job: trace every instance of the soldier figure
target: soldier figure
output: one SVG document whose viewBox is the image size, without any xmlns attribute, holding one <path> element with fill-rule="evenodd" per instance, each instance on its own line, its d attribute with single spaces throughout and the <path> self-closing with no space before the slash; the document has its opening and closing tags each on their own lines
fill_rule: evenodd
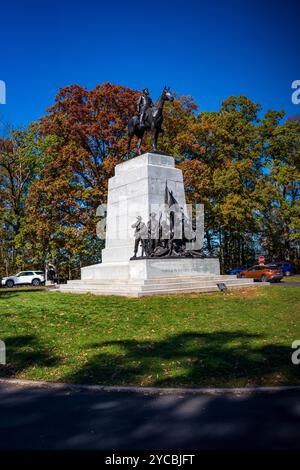
<svg viewBox="0 0 300 470">
<path fill-rule="evenodd" d="M 156 218 L 156 214 L 154 212 L 150 213 L 150 218 L 147 224 L 149 241 L 149 251 L 152 255 L 157 246 L 159 241 L 159 223 Z"/>
<path fill-rule="evenodd" d="M 137 108 L 139 119 L 139 123 L 140 127 L 144 127 L 144 118 L 146 110 L 152 106 L 153 104 L 152 100 L 149 95 L 149 91 L 148 88 L 145 88 L 142 93 L 139 97 L 137 101 Z"/>
<path fill-rule="evenodd" d="M 56 273 L 56 271 L 55 267 L 51 264 L 49 263 L 47 267 L 47 280 L 53 282 L 54 282 L 55 277 Z"/>
<path fill-rule="evenodd" d="M 167 248 L 170 247 L 170 227 L 169 222 L 168 220 L 164 220 L 161 222 L 160 229 L 160 238 L 163 248 Z"/>
<path fill-rule="evenodd" d="M 144 256 L 146 243 L 147 233 L 147 228 L 145 224 L 142 220 L 142 216 L 137 216 L 137 220 L 132 226 L 135 230 L 134 234 L 135 240 L 134 250 L 134 254 L 133 258 L 136 258 L 139 246 L 141 243 L 142 249 L 142 256 Z"/>
</svg>

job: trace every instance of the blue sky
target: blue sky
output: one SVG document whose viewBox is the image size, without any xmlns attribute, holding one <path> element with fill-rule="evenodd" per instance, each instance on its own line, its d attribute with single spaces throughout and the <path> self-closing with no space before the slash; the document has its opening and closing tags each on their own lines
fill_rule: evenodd
<svg viewBox="0 0 300 470">
<path fill-rule="evenodd" d="M 16 126 L 23 125 L 39 118 L 52 103 L 58 88 L 74 83 L 91 88 L 96 84 L 108 81 L 138 89 L 148 86 L 155 100 L 165 83 L 180 94 L 193 95 L 202 110 L 216 110 L 220 107 L 221 101 L 231 95 L 244 94 L 263 105 L 263 109 L 284 109 L 288 115 L 300 114 L 300 105 L 293 105 L 291 101 L 291 82 L 300 78 L 299 55 L 299 2 L 287 0 L 279 3 L 268 0 L 197 0 L 151 0 L 147 1 L 95 0 L 39 0 L 11 0 L 0 6 L 0 29 L 1 49 L 0 80 L 5 80 L 7 87 L 7 105 L 0 105 L 0 118 Z"/>
</svg>

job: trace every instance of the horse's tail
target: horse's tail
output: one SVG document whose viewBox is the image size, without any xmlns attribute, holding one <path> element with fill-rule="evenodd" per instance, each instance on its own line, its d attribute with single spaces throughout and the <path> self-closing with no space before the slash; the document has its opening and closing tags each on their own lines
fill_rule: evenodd
<svg viewBox="0 0 300 470">
<path fill-rule="evenodd" d="M 130 118 L 128 122 L 127 128 L 128 136 L 132 133 L 133 126 L 132 123 L 133 118 Z"/>
<path fill-rule="evenodd" d="M 135 128 L 137 124 L 138 120 L 136 116 L 133 116 L 133 117 L 129 119 L 128 124 L 128 136 L 133 135 L 135 130 Z"/>
<path fill-rule="evenodd" d="M 127 132 L 128 138 L 127 147 L 128 153 L 130 152 L 131 142 L 133 136 L 135 131 L 135 116 L 133 116 L 133 117 L 129 119 L 127 128 L 128 126 Z"/>
</svg>

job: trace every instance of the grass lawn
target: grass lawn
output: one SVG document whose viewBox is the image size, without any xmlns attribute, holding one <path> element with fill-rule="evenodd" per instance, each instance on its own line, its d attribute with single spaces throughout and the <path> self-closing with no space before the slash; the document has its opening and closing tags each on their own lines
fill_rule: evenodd
<svg viewBox="0 0 300 470">
<path fill-rule="evenodd" d="M 296 287 L 255 287 L 235 292 L 170 296 L 136 299 L 129 299 L 118 297 L 66 294 L 54 292 L 17 290 L 0 290 L 0 339 L 5 341 L 7 349 L 7 366 L 0 366 L 0 376 L 39 380 L 124 385 L 200 387 L 205 386 L 233 386 L 291 384 L 300 383 L 300 367 L 291 363 L 291 344 L 296 339 L 300 339 L 300 289 Z"/>
<path fill-rule="evenodd" d="M 288 276 L 284 276 L 281 282 L 290 281 L 296 281 L 300 282 L 300 274 L 295 274 L 297 275 Z"/>
</svg>

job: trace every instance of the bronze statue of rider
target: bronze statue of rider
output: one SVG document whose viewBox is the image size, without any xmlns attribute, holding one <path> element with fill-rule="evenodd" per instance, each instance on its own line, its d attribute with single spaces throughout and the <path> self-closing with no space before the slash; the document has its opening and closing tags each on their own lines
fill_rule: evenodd
<svg viewBox="0 0 300 470">
<path fill-rule="evenodd" d="M 137 101 L 137 108 L 139 120 L 139 124 L 141 128 L 142 127 L 144 126 L 144 119 L 146 110 L 152 106 L 153 102 L 150 96 L 149 97 L 149 92 L 148 88 L 145 88 L 142 93 L 139 97 Z"/>
</svg>

